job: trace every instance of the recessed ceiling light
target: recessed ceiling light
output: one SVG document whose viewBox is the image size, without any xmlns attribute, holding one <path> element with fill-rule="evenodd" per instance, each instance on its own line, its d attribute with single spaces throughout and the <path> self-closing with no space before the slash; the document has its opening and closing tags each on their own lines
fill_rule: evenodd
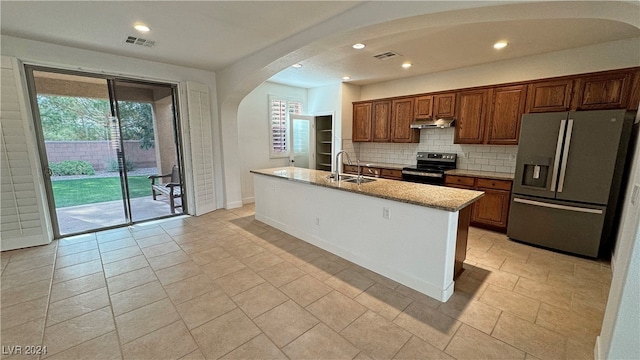
<svg viewBox="0 0 640 360">
<path fill-rule="evenodd" d="M 493 45 L 494 49 L 501 49 L 505 48 L 508 44 L 508 42 L 506 41 L 498 41 Z"/>
<path fill-rule="evenodd" d="M 406 69 L 410 68 L 412 65 L 411 63 L 407 62 L 406 62 L 402 64 L 402 67 Z"/>
<path fill-rule="evenodd" d="M 142 32 L 146 32 L 150 31 L 150 28 L 147 26 L 143 24 L 135 24 L 134 27 L 137 30 Z"/>
<path fill-rule="evenodd" d="M 341 80 L 346 80 L 344 81 L 349 80 L 351 79 L 350 76 L 345 76 L 341 78 L 343 79 Z"/>
<path fill-rule="evenodd" d="M 297 68 L 301 68 L 302 66 L 302 64 L 298 63 L 294 64 L 293 63 L 292 67 Z"/>
<path fill-rule="evenodd" d="M 361 49 L 365 48 L 365 45 L 361 43 L 357 43 L 351 46 L 355 49 Z"/>
</svg>

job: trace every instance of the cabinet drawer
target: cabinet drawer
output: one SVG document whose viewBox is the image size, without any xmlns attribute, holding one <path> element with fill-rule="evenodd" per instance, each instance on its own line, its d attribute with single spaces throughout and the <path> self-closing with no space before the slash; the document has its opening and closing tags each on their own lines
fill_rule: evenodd
<svg viewBox="0 0 640 360">
<path fill-rule="evenodd" d="M 345 164 L 343 166 L 343 172 L 346 173 L 357 174 L 357 166 L 353 165 L 349 165 Z"/>
<path fill-rule="evenodd" d="M 380 175 L 380 170 L 379 168 L 369 167 L 364 166 L 361 168 L 362 174 L 362 175 L 367 176 L 379 177 Z"/>
<path fill-rule="evenodd" d="M 482 178 L 478 178 L 477 181 L 476 186 L 479 188 L 483 188 L 503 190 L 511 190 L 511 181 L 499 180 Z"/>
<path fill-rule="evenodd" d="M 472 187 L 474 186 L 474 181 L 475 179 L 470 177 L 454 176 L 447 175 L 445 179 L 445 184 L 448 185 L 460 185 Z"/>
<path fill-rule="evenodd" d="M 402 177 L 402 170 L 394 169 L 381 169 L 381 177 L 386 178 L 397 179 L 401 179 Z"/>
</svg>

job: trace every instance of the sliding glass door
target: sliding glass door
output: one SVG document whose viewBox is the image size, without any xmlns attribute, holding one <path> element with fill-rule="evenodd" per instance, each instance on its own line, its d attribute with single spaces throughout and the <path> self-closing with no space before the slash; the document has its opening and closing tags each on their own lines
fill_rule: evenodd
<svg viewBox="0 0 640 360">
<path fill-rule="evenodd" d="M 27 67 L 32 104 L 50 210 L 56 237 L 131 224 L 135 222 L 179 214 L 184 211 L 179 140 L 176 115 L 175 86 L 168 84 L 154 84 L 87 74 L 71 73 L 49 69 Z M 169 194 L 166 183 L 174 183 Z M 153 192 L 152 180 L 158 190 Z"/>
</svg>

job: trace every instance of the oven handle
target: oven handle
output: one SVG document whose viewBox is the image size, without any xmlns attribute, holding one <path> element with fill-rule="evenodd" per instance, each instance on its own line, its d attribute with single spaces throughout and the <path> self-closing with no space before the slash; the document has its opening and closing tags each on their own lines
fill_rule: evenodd
<svg viewBox="0 0 640 360">
<path fill-rule="evenodd" d="M 443 176 L 443 174 L 435 173 L 430 173 L 422 172 L 407 170 L 402 170 L 402 174 L 405 175 L 411 175 L 428 177 L 437 178 L 442 178 Z"/>
</svg>

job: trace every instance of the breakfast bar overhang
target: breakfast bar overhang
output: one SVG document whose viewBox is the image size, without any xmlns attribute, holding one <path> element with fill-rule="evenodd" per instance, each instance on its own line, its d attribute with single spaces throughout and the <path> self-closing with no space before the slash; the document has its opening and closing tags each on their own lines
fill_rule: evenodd
<svg viewBox="0 0 640 360">
<path fill-rule="evenodd" d="M 454 276 L 462 271 L 462 262 L 465 256 L 471 204 L 483 196 L 483 192 L 382 179 L 360 184 L 329 179 L 330 172 L 291 167 L 253 170 L 255 193 L 255 218 L 260 221 L 361 266 L 443 302 L 453 294 Z"/>
</svg>

